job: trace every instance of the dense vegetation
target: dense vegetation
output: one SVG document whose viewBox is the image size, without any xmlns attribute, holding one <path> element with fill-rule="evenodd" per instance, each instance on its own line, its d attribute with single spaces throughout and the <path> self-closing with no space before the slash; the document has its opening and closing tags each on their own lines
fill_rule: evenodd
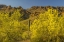
<svg viewBox="0 0 64 42">
<path fill-rule="evenodd" d="M 0 5 L 0 42 L 64 42 L 64 12 L 63 14 L 64 10 L 64 7 L 59 7 L 45 6 L 46 7 L 40 6 L 41 7 L 37 6 L 34 6 L 28 9 L 23 9 L 21 6 L 17 7 L 13 7 L 4 5 Z"/>
</svg>

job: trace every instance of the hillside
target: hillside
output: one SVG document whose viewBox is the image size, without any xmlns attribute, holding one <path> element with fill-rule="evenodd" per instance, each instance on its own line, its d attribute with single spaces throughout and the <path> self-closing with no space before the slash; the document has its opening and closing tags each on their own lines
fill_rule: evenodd
<svg viewBox="0 0 64 42">
<path fill-rule="evenodd" d="M 16 7 L 12 7 L 11 5 L 8 6 L 4 5 L 0 5 L 0 11 L 5 12 L 9 12 L 7 13 L 11 14 L 16 10 L 18 9 L 22 15 L 23 14 L 24 14 L 23 18 L 25 19 L 39 15 L 41 13 L 43 13 L 48 10 L 48 8 L 56 9 L 60 12 L 58 13 L 63 15 L 64 13 L 64 7 L 56 6 L 58 7 L 50 6 L 32 6 L 31 8 L 25 9 L 24 9 L 20 6 Z"/>
</svg>

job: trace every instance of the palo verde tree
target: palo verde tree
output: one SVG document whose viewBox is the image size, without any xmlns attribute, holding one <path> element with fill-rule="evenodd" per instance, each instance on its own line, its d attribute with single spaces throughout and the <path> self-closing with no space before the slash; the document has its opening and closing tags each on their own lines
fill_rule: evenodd
<svg viewBox="0 0 64 42">
<path fill-rule="evenodd" d="M 28 29 L 27 31 L 28 27 L 28 26 L 20 21 L 18 20 L 22 19 L 22 14 L 18 11 L 20 10 L 15 10 L 13 14 L 11 14 L 10 18 L 8 13 L 3 14 L 5 13 L 0 13 L 0 42 L 20 42 L 18 41 L 22 40 L 20 41 L 25 40 L 28 38 Z"/>
<path fill-rule="evenodd" d="M 59 23 L 58 12 L 56 9 L 48 9 L 48 11 L 42 14 L 43 13 L 40 14 L 38 18 L 34 20 L 34 21 L 30 27 L 31 35 L 31 41 L 34 42 L 50 42 L 50 40 L 54 37 L 55 37 L 57 36 L 60 29 L 60 27 L 58 23 Z M 57 40 L 52 40 L 51 42 L 53 41 L 54 42 L 58 41 L 58 39 L 56 38 Z"/>
</svg>

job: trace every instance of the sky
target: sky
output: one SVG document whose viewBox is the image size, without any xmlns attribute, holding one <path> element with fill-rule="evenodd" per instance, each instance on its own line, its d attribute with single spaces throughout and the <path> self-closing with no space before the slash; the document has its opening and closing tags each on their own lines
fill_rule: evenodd
<svg viewBox="0 0 64 42">
<path fill-rule="evenodd" d="M 33 6 L 49 6 L 47 5 L 52 6 L 64 6 L 64 0 L 0 0 L 0 4 L 10 5 L 14 7 L 16 7 L 20 6 L 26 9 L 27 8 L 29 8 Z"/>
</svg>

